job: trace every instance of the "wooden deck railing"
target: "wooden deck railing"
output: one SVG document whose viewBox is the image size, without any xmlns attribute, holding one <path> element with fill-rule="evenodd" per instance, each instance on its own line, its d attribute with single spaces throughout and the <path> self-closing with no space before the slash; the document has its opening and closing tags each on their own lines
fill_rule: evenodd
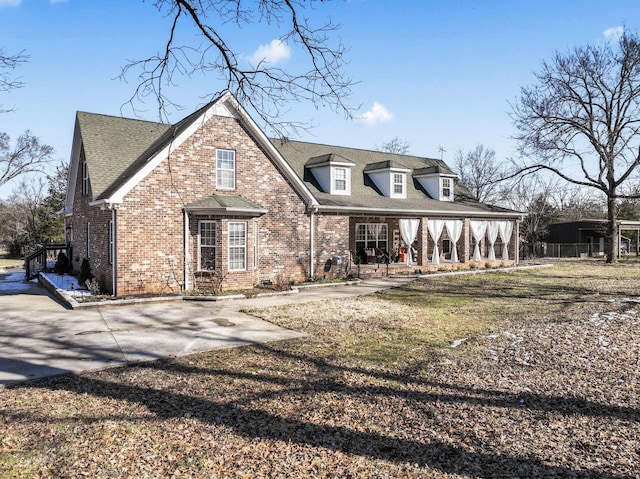
<svg viewBox="0 0 640 479">
<path fill-rule="evenodd" d="M 24 263 L 26 280 L 28 281 L 36 277 L 38 273 L 47 267 L 47 262 L 50 261 L 56 262 L 59 252 L 64 251 L 70 258 L 69 245 L 62 243 L 52 243 L 48 244 L 37 244 L 33 252 L 24 257 Z"/>
</svg>

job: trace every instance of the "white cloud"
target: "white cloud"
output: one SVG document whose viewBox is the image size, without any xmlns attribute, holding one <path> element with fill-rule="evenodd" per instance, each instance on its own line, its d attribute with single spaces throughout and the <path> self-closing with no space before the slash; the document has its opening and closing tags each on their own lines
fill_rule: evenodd
<svg viewBox="0 0 640 479">
<path fill-rule="evenodd" d="M 382 123 L 387 122 L 392 120 L 394 115 L 383 105 L 377 102 L 374 102 L 373 107 L 368 111 L 363 114 L 360 121 L 366 125 L 370 126 L 374 125 L 378 123 Z"/>
<path fill-rule="evenodd" d="M 605 39 L 610 40 L 616 40 L 620 39 L 624 32 L 624 27 L 622 26 L 618 26 L 616 27 L 612 27 L 605 30 L 603 32 Z"/>
<path fill-rule="evenodd" d="M 0 8 L 5 7 L 18 6 L 21 4 L 21 0 L 0 0 Z"/>
<path fill-rule="evenodd" d="M 291 55 L 291 51 L 290 47 L 278 39 L 276 39 L 271 41 L 271 43 L 266 45 L 260 45 L 258 49 L 250 56 L 249 60 L 252 65 L 257 65 L 262 62 L 268 63 L 272 66 L 280 61 L 288 59 Z"/>
</svg>

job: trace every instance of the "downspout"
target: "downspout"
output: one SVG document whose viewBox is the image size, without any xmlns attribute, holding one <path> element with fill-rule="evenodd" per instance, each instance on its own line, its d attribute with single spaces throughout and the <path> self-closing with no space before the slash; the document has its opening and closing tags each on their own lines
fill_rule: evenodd
<svg viewBox="0 0 640 479">
<path fill-rule="evenodd" d="M 310 269 L 309 267 L 310 275 L 309 279 L 313 279 L 315 276 L 315 263 L 314 259 L 315 253 L 314 255 L 315 249 L 315 215 L 317 212 L 317 207 L 312 207 L 310 210 Z"/>
<path fill-rule="evenodd" d="M 190 278 L 189 273 L 190 256 L 189 253 L 189 218 L 187 210 L 183 210 L 184 216 L 184 291 L 188 291 L 190 289 L 189 278 Z"/>
<path fill-rule="evenodd" d="M 117 258 L 116 251 L 117 253 L 117 239 L 116 230 L 117 232 L 116 223 L 116 209 L 115 207 L 111 209 L 112 216 L 111 220 L 112 234 L 112 246 L 111 244 L 112 252 L 112 296 L 117 296 Z"/>
</svg>

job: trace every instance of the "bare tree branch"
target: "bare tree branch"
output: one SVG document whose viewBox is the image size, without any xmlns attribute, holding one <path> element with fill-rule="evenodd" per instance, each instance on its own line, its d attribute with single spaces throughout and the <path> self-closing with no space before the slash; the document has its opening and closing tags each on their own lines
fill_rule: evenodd
<svg viewBox="0 0 640 479">
<path fill-rule="evenodd" d="M 167 120 L 167 107 L 180 108 L 170 100 L 166 88 L 177 84 L 178 78 L 187 78 L 196 73 L 216 74 L 220 87 L 202 94 L 212 98 L 226 91 L 231 91 L 242 105 L 254 112 L 267 125 L 284 136 L 304 125 L 297 123 L 283 123 L 282 117 L 290 103 L 303 101 L 310 102 L 317 108 L 326 106 L 351 118 L 354 109 L 347 103 L 354 82 L 343 75 L 346 50 L 342 44 L 331 45 L 328 37 L 341 27 L 329 21 L 318 27 L 312 26 L 308 18 L 302 17 L 301 13 L 315 6 L 316 2 L 300 0 L 157 0 L 154 7 L 172 20 L 170 31 L 161 53 L 142 60 L 131 60 L 122 70 L 120 78 L 124 79 L 134 71 L 138 71 L 138 85 L 128 103 L 136 110 L 136 104 L 150 97 L 158 104 L 158 115 L 161 121 Z M 307 68 L 285 70 L 269 63 L 268 59 L 259 59 L 254 66 L 242 57 L 241 52 L 226 42 L 222 35 L 224 27 L 232 23 L 239 27 L 257 23 L 265 23 L 282 32 L 278 40 L 302 53 L 307 64 Z M 185 25 L 201 39 L 184 38 Z"/>
<path fill-rule="evenodd" d="M 24 85 L 20 79 L 13 76 L 13 71 L 21 64 L 26 62 L 29 57 L 22 51 L 14 55 L 10 55 L 6 53 L 4 48 L 0 46 L 0 92 L 7 92 L 11 90 L 23 87 Z M 13 110 L 11 109 L 3 109 L 0 104 L 0 113 L 4 113 Z"/>
<path fill-rule="evenodd" d="M 519 133 L 516 137 L 519 142 L 521 157 L 514 174 L 524 174 L 540 171 L 549 171 L 568 182 L 602 191 L 607 197 L 609 226 L 609 240 L 608 261 L 615 261 L 618 253 L 616 222 L 617 203 L 622 196 L 618 189 L 630 179 L 640 163 L 640 40 L 637 35 L 625 32 L 616 44 L 575 48 L 567 54 L 557 53 L 550 62 L 544 62 L 541 71 L 535 75 L 537 82 L 533 87 L 522 88 L 517 104 L 512 105 L 512 117 Z"/>
<path fill-rule="evenodd" d="M 11 148 L 9 135 L 5 133 L 0 133 L 0 186 L 23 174 L 27 173 L 42 172 L 42 166 L 46 164 L 50 161 L 53 150 L 52 146 L 41 144 L 38 138 L 32 135 L 27 131 L 18 138 L 14 147 Z"/>
</svg>

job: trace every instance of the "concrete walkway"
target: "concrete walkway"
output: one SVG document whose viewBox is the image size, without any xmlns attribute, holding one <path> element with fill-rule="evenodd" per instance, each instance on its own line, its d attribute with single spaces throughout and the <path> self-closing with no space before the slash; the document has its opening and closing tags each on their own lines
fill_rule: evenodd
<svg viewBox="0 0 640 479">
<path fill-rule="evenodd" d="M 306 289 L 296 294 L 217 302 L 176 301 L 90 308 L 69 310 L 48 295 L 45 289 L 33 282 L 25 284 L 22 270 L 0 271 L 0 387 L 27 380 L 72 372 L 95 370 L 216 349 L 300 337 L 302 333 L 281 328 L 242 312 L 249 308 L 272 306 L 361 295 L 408 283 L 412 278 L 378 278 L 365 281 L 357 285 L 334 286 Z"/>
</svg>

